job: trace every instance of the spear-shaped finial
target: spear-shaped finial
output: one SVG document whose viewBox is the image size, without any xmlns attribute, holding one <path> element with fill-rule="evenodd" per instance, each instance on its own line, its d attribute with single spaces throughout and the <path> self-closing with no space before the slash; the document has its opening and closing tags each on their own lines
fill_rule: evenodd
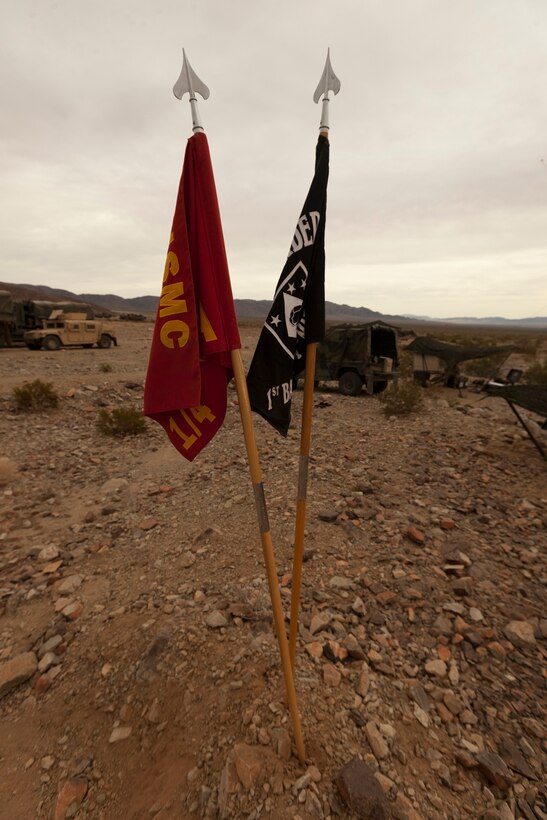
<svg viewBox="0 0 547 820">
<path fill-rule="evenodd" d="M 333 91 L 335 95 L 339 92 L 341 85 L 340 81 L 335 74 L 330 63 L 330 47 L 327 52 L 327 56 L 324 70 L 316 90 L 313 96 L 314 102 L 317 103 L 323 93 L 321 120 L 319 128 L 320 132 L 328 132 L 329 128 L 328 106 L 329 100 L 329 91 Z"/>
<path fill-rule="evenodd" d="M 183 95 L 187 92 L 189 93 L 191 107 L 193 126 L 193 133 L 204 132 L 200 118 L 197 103 L 196 93 L 199 93 L 206 101 L 210 94 L 208 87 L 201 81 L 192 68 L 186 56 L 184 48 L 183 49 L 183 65 L 180 75 L 173 88 L 173 93 L 178 99 L 182 99 Z"/>
</svg>

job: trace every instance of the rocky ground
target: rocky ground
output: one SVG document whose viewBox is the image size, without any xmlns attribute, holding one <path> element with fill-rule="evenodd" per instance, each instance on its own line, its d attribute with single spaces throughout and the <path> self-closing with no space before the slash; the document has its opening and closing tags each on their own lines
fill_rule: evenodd
<svg viewBox="0 0 547 820">
<path fill-rule="evenodd" d="M 152 325 L 119 324 L 120 347 L 110 350 L 0 351 L 0 816 L 13 820 L 33 818 L 326 818 L 547 818 L 545 701 L 547 620 L 545 615 L 547 466 L 503 402 L 466 391 L 428 390 L 425 410 L 410 417 L 386 419 L 375 397 L 344 398 L 333 390 L 316 394 L 300 631 L 296 679 L 307 757 L 303 767 L 295 756 L 235 394 L 231 388 L 227 420 L 220 433 L 192 465 L 183 460 L 151 421 L 145 436 L 112 441 L 96 429 L 99 408 L 140 404 Z M 258 418 L 256 425 L 283 601 L 289 603 L 301 397 L 294 399 L 295 427 L 285 441 Z M 61 397 L 58 409 L 45 414 L 15 413 L 11 389 L 37 377 L 51 382 Z M 257 328 L 244 330 L 244 359 L 249 362 Z"/>
</svg>

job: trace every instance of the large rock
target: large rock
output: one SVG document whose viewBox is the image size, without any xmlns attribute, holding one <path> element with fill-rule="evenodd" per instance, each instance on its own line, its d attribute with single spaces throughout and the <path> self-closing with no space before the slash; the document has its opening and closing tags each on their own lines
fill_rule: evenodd
<svg viewBox="0 0 547 820">
<path fill-rule="evenodd" d="M 63 782 L 60 786 L 54 813 L 54 820 L 64 820 L 69 817 L 73 817 L 84 798 L 87 792 L 88 784 L 85 777 L 75 777 Z"/>
<path fill-rule="evenodd" d="M 220 780 L 218 798 L 220 818 L 224 818 L 229 816 L 229 805 L 230 797 L 241 788 L 239 780 L 233 759 L 233 754 L 230 754 L 223 769 Z"/>
<path fill-rule="evenodd" d="M 101 493 L 103 496 L 110 497 L 116 496 L 123 492 L 128 491 L 129 487 L 129 482 L 123 478 L 112 478 L 104 483 L 101 488 Z"/>
<path fill-rule="evenodd" d="M 27 652 L 16 656 L 10 660 L 0 665 L 0 699 L 12 690 L 30 678 L 37 670 L 37 660 L 36 655 L 32 652 Z"/>
<path fill-rule="evenodd" d="M 59 557 L 60 553 L 56 545 L 50 544 L 43 547 L 40 551 L 38 555 L 38 561 L 43 562 L 47 562 L 52 561 Z"/>
<path fill-rule="evenodd" d="M 354 816 L 360 820 L 389 820 L 392 816 L 388 802 L 374 774 L 373 770 L 357 757 L 355 757 L 341 769 L 336 778 L 336 784 L 341 796 Z"/>
<path fill-rule="evenodd" d="M 368 665 L 365 663 L 363 663 L 360 673 L 355 685 L 355 690 L 357 694 L 364 698 L 368 693 L 370 685 L 370 673 Z"/>
<path fill-rule="evenodd" d="M 344 576 L 333 576 L 329 581 L 329 587 L 333 589 L 348 590 L 353 589 L 355 585 L 351 578 Z"/>
<path fill-rule="evenodd" d="M 109 737 L 109 743 L 115 743 L 125 739 L 129 738 L 132 732 L 132 726 L 118 726 L 113 729 Z"/>
<path fill-rule="evenodd" d="M 79 574 L 74 574 L 66 577 L 56 585 L 56 592 L 60 595 L 67 595 L 71 594 L 77 590 L 81 586 L 83 579 Z"/>
<path fill-rule="evenodd" d="M 256 783 L 262 771 L 263 765 L 263 754 L 261 749 L 244 743 L 237 743 L 233 749 L 233 761 L 238 776 L 243 786 L 248 789 L 252 788 Z"/>
<path fill-rule="evenodd" d="M 537 780 L 537 775 L 525 759 L 520 751 L 510 738 L 506 737 L 500 742 L 500 750 L 501 756 L 509 768 L 530 779 Z"/>
<path fill-rule="evenodd" d="M 364 650 L 359 642 L 351 632 L 343 640 L 342 645 L 347 651 L 350 657 L 356 660 L 364 660 L 366 656 Z"/>
<path fill-rule="evenodd" d="M 507 766 L 501 757 L 494 752 L 486 751 L 477 755 L 477 763 L 480 770 L 490 782 L 494 784 L 503 791 L 507 791 L 513 782 L 513 778 Z"/>
<path fill-rule="evenodd" d="M 532 646 L 536 644 L 533 625 L 526 621 L 519 621 L 515 620 L 507 624 L 504 629 L 505 636 L 517 647 L 523 647 Z"/>
<path fill-rule="evenodd" d="M 446 677 L 447 673 L 447 666 L 444 661 L 439 659 L 435 659 L 430 661 L 425 664 L 425 670 L 430 676 L 442 678 Z"/>
<path fill-rule="evenodd" d="M 314 635 L 319 632 L 326 628 L 329 624 L 332 616 L 329 612 L 320 612 L 322 613 L 317 613 L 312 616 L 310 625 L 309 630 L 312 635 Z"/>
<path fill-rule="evenodd" d="M 413 806 L 409 799 L 401 792 L 397 796 L 393 809 L 394 816 L 399 820 L 421 820 L 420 816 Z"/>
<path fill-rule="evenodd" d="M 389 749 L 386 743 L 378 729 L 374 721 L 368 721 L 365 728 L 366 735 L 374 756 L 378 759 L 383 759 L 389 755 Z"/>
<path fill-rule="evenodd" d="M 12 461 L 8 458 L 3 456 L 0 459 L 0 485 L 9 483 L 11 481 L 16 477 L 17 469 L 16 463 Z"/>
<path fill-rule="evenodd" d="M 205 620 L 207 625 L 208 626 L 213 629 L 217 629 L 225 627 L 228 625 L 228 621 L 224 615 L 220 610 L 215 610 L 208 614 Z"/>
<path fill-rule="evenodd" d="M 326 686 L 336 687 L 340 684 L 342 676 L 340 672 L 336 668 L 333 664 L 327 663 L 323 668 L 323 680 Z"/>
</svg>

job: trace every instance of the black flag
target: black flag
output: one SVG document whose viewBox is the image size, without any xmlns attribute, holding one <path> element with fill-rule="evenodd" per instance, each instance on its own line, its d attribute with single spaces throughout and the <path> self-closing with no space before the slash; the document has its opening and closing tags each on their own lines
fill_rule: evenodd
<svg viewBox="0 0 547 820">
<path fill-rule="evenodd" d="M 325 262 L 324 244 L 327 190 L 329 167 L 329 141 L 320 134 L 316 150 L 315 174 L 296 227 L 289 254 L 276 288 L 273 303 L 264 325 L 252 360 L 247 379 L 251 407 L 286 437 L 290 425 L 293 379 L 304 370 L 306 344 L 321 341 L 325 328 L 325 300 L 324 296 Z"/>
</svg>

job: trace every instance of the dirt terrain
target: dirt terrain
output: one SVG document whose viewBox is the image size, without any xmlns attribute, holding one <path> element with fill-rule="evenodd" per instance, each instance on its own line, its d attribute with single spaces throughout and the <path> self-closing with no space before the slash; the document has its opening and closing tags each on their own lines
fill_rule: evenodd
<svg viewBox="0 0 547 820">
<path fill-rule="evenodd" d="M 300 766 L 294 749 L 235 393 L 230 387 L 228 416 L 222 430 L 192 465 L 184 460 L 151 421 L 144 436 L 120 439 L 107 438 L 96 429 L 100 407 L 141 406 L 152 324 L 118 323 L 119 347 L 108 350 L 0 351 L 0 818 L 66 818 L 325 818 L 547 818 L 545 701 L 547 620 L 545 615 L 547 490 L 547 465 L 502 400 L 440 388 L 426 390 L 426 408 L 408 418 L 386 418 L 376 397 L 345 398 L 332 389 L 316 393 L 308 499 L 308 519 L 296 679 L 307 757 Z M 289 609 L 301 394 L 293 400 L 294 427 L 285 441 L 259 418 L 256 427 L 283 602 Z M 51 382 L 61 399 L 57 410 L 36 414 L 15 412 L 11 389 L 36 378 Z M 244 361 L 249 362 L 259 329 L 243 327 Z"/>
</svg>

